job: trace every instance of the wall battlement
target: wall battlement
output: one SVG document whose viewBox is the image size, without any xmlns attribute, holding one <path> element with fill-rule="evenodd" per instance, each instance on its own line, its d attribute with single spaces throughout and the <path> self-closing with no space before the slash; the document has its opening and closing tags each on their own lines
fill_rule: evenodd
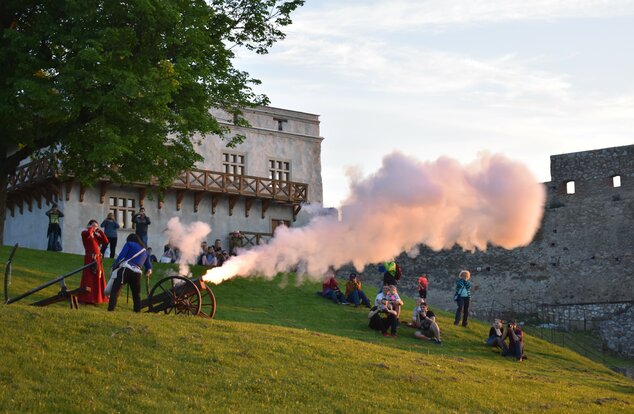
<svg viewBox="0 0 634 414">
<path fill-rule="evenodd" d="M 556 155 L 551 156 L 551 181 L 547 183 L 549 194 L 555 196 L 559 195 L 570 196 L 566 191 L 566 183 L 571 181 L 575 183 L 575 196 L 582 196 L 604 194 L 617 191 L 632 191 L 634 187 L 634 145 Z M 620 177 L 620 187 L 614 187 L 613 177 Z"/>
</svg>

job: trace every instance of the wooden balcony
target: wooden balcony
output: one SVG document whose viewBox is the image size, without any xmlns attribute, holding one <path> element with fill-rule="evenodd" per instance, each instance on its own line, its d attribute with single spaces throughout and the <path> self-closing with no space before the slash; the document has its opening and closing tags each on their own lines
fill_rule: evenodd
<svg viewBox="0 0 634 414">
<path fill-rule="evenodd" d="M 251 176 L 229 174 L 204 170 L 191 170 L 181 174 L 175 179 L 170 188 L 177 189 L 185 189 L 215 193 L 234 194 L 291 203 L 302 203 L 307 201 L 308 184 L 288 181 L 280 181 Z"/>
<path fill-rule="evenodd" d="M 262 205 L 262 219 L 271 203 L 292 205 L 294 218 L 301 208 L 301 203 L 307 202 L 308 184 L 289 181 L 281 181 L 252 176 L 230 174 L 206 170 L 190 170 L 180 174 L 165 191 L 176 191 L 176 209 L 180 210 L 185 193 L 194 193 L 194 211 L 198 211 L 198 206 L 203 197 L 208 194 L 212 197 L 212 214 L 215 214 L 216 206 L 221 198 L 227 198 L 229 202 L 229 212 L 232 216 L 234 206 L 240 197 L 245 199 L 245 210 L 247 217 L 254 200 L 260 200 Z M 55 164 L 45 160 L 40 160 L 19 167 L 15 174 L 9 177 L 7 192 L 7 206 L 13 215 L 16 206 L 22 214 L 24 203 L 32 212 L 32 204 L 35 200 L 41 209 L 42 196 L 50 203 L 53 198 L 61 198 L 64 192 L 66 201 L 70 199 L 74 181 L 72 176 L 63 180 Z M 129 183 L 130 186 L 139 188 L 139 204 L 143 205 L 147 189 L 158 189 L 154 182 L 146 183 Z M 100 201 L 104 204 L 110 182 L 106 176 L 99 181 Z M 79 197 L 80 203 L 84 198 L 84 194 L 87 188 L 80 186 Z M 163 207 L 163 197 L 159 196 L 158 205 L 159 210 Z"/>
</svg>

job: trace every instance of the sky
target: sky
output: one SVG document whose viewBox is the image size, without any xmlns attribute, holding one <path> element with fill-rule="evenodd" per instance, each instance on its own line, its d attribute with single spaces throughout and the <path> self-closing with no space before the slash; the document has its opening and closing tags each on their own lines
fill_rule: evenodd
<svg viewBox="0 0 634 414">
<path fill-rule="evenodd" d="M 467 164 L 483 152 L 500 153 L 525 164 L 540 182 L 550 181 L 550 155 L 634 144 L 634 0 L 361 0 L 309 0 L 293 14 L 293 24 L 285 29 L 288 36 L 273 47 L 267 56 L 240 53 L 235 65 L 263 82 L 254 91 L 268 95 L 272 106 L 320 115 L 322 143 L 322 170 L 324 207 L 338 207 L 349 194 L 348 174 L 367 176 L 380 168 L 383 158 L 395 150 L 429 162 L 445 155 Z"/>
</svg>

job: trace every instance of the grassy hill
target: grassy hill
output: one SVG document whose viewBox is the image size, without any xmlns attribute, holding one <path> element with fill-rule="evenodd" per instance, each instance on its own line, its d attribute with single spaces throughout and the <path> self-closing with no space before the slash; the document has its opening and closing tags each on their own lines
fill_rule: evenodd
<svg viewBox="0 0 634 414">
<path fill-rule="evenodd" d="M 62 303 L 43 308 L 27 306 L 31 302 L 57 293 L 56 285 L 15 304 L 0 306 L 0 412 L 327 412 L 476 412 L 634 412 L 634 382 L 570 351 L 529 336 L 525 341 L 529 360 L 521 363 L 500 357 L 482 344 L 489 327 L 475 321 L 466 329 L 452 326 L 449 314 L 437 312 L 444 340 L 442 347 L 413 339 L 410 328 L 401 328 L 398 339 L 384 338 L 367 328 L 367 310 L 335 305 L 314 294 L 321 287 L 310 282 L 297 286 L 291 274 L 268 281 L 261 279 L 237 279 L 212 288 L 219 304 L 215 320 L 160 314 L 134 314 L 122 293 L 117 311 L 109 314 L 103 306 L 85 306 L 73 311 Z M 82 264 L 82 256 L 19 249 L 14 260 L 11 298 Z M 161 273 L 172 274 L 169 265 L 159 265 L 153 278 L 157 281 Z M 68 279 L 69 288 L 79 286 L 79 274 Z M 6 262 L 10 248 L 1 247 L 0 260 Z M 411 299 L 407 305 L 407 317 L 413 307 Z M 376 292 L 376 287 L 366 286 L 367 292 Z"/>
</svg>

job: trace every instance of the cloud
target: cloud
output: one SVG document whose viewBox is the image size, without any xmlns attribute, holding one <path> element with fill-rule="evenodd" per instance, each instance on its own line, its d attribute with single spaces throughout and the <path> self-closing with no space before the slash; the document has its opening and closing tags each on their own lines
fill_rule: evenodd
<svg viewBox="0 0 634 414">
<path fill-rule="evenodd" d="M 298 12 L 297 25 L 292 29 L 315 35 L 335 36 L 352 31 L 360 33 L 375 33 L 379 31 L 441 30 L 456 26 L 515 21 L 549 21 L 561 19 L 586 18 L 602 18 L 634 15 L 634 0 L 568 0 L 564 1 L 544 0 L 476 0 L 430 0 L 422 1 L 400 0 L 380 0 L 371 2 L 360 1 L 353 4 L 345 3 L 330 3 L 315 11 Z"/>
<path fill-rule="evenodd" d="M 371 93 L 386 93 L 403 96 L 433 96 L 461 92 L 478 99 L 505 100 L 524 97 L 545 96 L 558 99 L 567 99 L 570 86 L 567 76 L 532 68 L 515 56 L 508 54 L 492 58 L 481 58 L 454 53 L 444 52 L 421 47 L 389 44 L 382 42 L 364 40 L 357 44 L 343 43 L 334 39 L 317 39 L 301 36 L 289 40 L 284 46 L 285 50 L 275 55 L 278 64 L 320 68 L 322 78 L 333 77 L 340 83 L 348 83 L 347 87 Z"/>
<path fill-rule="evenodd" d="M 262 90 L 271 97 L 273 105 L 305 110 L 321 114 L 324 143 L 324 200 L 330 205 L 338 205 L 345 193 L 340 181 L 346 165 L 357 164 L 377 166 L 381 155 L 393 148 L 430 157 L 448 153 L 464 162 L 479 150 L 494 149 L 530 162 L 530 167 L 543 181 L 549 178 L 548 155 L 631 143 L 631 131 L 634 127 L 634 91 L 631 87 L 631 48 L 627 42 L 631 34 L 624 20 L 607 20 L 614 17 L 634 16 L 634 0 L 566 0 L 504 1 L 440 0 L 414 1 L 394 0 L 364 1 L 330 1 L 310 2 L 296 13 L 286 39 L 274 47 L 269 56 L 244 60 L 269 72 Z M 606 33 L 589 43 L 581 41 L 583 33 Z M 534 29 L 546 26 L 548 33 L 535 37 Z M 502 42 L 486 42 L 500 36 L 510 36 Z M 619 30 L 601 30 L 613 22 Z"/>
</svg>

